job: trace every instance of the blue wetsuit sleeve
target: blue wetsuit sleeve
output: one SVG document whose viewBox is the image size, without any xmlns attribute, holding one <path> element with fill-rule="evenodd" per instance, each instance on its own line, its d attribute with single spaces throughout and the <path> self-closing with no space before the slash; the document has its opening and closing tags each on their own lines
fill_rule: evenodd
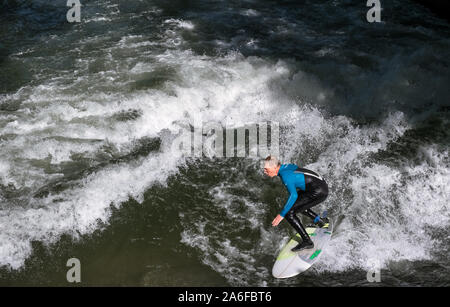
<svg viewBox="0 0 450 307">
<path fill-rule="evenodd" d="M 285 170 L 294 171 L 298 168 L 298 166 L 294 164 L 289 164 L 285 165 L 285 169 L 284 167 Z"/>
<path fill-rule="evenodd" d="M 298 197 L 298 194 L 295 186 L 293 183 L 289 183 L 286 185 L 290 195 L 283 209 L 280 214 L 283 218 L 291 208 L 296 201 Z"/>
</svg>

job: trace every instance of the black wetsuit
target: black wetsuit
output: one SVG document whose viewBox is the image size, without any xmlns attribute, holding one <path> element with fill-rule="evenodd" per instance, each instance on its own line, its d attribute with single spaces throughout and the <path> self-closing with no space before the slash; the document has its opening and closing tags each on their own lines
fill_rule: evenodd
<svg viewBox="0 0 450 307">
<path fill-rule="evenodd" d="M 304 241 L 312 242 L 296 214 L 299 212 L 314 220 L 318 215 L 311 210 L 312 207 L 320 203 L 326 199 L 328 195 L 328 187 L 324 179 L 316 173 L 310 170 L 299 167 L 293 164 L 282 164 L 278 173 L 289 192 L 290 196 L 280 215 L 283 216 L 300 235 Z"/>
</svg>

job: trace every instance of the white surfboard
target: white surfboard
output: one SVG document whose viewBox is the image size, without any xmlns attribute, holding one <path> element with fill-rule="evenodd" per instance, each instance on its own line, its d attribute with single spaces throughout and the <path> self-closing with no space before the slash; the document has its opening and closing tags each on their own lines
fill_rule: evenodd
<svg viewBox="0 0 450 307">
<path fill-rule="evenodd" d="M 315 263 L 322 254 L 324 249 L 330 240 L 333 230 L 331 220 L 323 228 L 313 227 L 307 227 L 306 230 L 310 236 L 311 239 L 314 243 L 314 248 L 303 250 L 299 252 L 292 252 L 291 249 L 301 242 L 301 238 L 299 234 L 296 234 L 281 250 L 272 269 L 272 273 L 275 278 L 287 278 L 295 276 L 305 271 Z"/>
</svg>

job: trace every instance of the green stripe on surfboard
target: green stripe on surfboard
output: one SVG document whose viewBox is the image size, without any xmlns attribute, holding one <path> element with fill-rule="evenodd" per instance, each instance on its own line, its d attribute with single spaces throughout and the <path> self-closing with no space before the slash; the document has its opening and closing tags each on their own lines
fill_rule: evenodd
<svg viewBox="0 0 450 307">
<path fill-rule="evenodd" d="M 312 260 L 320 254 L 321 250 L 319 250 L 321 249 L 317 250 L 311 255 L 309 259 Z"/>
</svg>

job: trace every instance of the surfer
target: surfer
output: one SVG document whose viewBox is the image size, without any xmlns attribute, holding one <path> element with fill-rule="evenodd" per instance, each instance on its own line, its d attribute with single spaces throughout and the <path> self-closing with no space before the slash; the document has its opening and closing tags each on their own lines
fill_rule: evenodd
<svg viewBox="0 0 450 307">
<path fill-rule="evenodd" d="M 286 187 L 290 195 L 282 211 L 272 222 L 272 226 L 276 226 L 285 218 L 298 233 L 303 240 L 291 250 L 295 252 L 305 249 L 313 248 L 314 244 L 305 229 L 296 215 L 299 212 L 312 219 L 319 227 L 323 227 L 325 223 L 318 214 L 314 213 L 310 208 L 326 200 L 328 193 L 328 186 L 321 176 L 311 170 L 300 168 L 294 164 L 281 164 L 279 160 L 273 156 L 268 156 L 264 162 L 264 173 L 270 177 L 279 176 Z"/>
</svg>

